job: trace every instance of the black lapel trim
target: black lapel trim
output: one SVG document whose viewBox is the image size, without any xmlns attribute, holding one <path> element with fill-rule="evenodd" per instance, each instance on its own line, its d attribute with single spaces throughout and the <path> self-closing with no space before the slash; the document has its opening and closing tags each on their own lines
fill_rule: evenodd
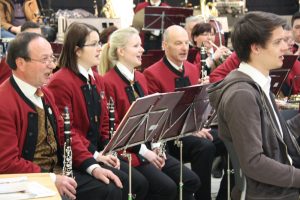
<svg viewBox="0 0 300 200">
<path fill-rule="evenodd" d="M 114 69 L 116 72 L 124 82 L 128 85 L 130 85 L 130 81 L 121 73 L 117 66 L 115 66 Z"/>
<path fill-rule="evenodd" d="M 13 87 L 21 97 L 32 109 L 36 111 L 35 105 L 29 100 L 21 90 L 15 81 L 12 75 L 10 78 L 10 83 L 11 83 Z"/>
<path fill-rule="evenodd" d="M 182 72 L 179 71 L 175 69 L 167 59 L 165 55 L 163 58 L 163 62 L 169 69 L 170 70 L 177 75 L 181 77 L 183 77 L 185 72 L 185 68 L 183 64 L 183 68 Z"/>
<path fill-rule="evenodd" d="M 49 119 L 51 126 L 53 129 L 55 138 L 58 143 L 57 132 L 57 125 L 55 116 L 53 112 L 53 110 L 49 104 L 46 104 L 44 98 L 42 98 L 43 105 L 47 119 Z"/>
<path fill-rule="evenodd" d="M 185 76 L 187 77 L 179 77 L 175 78 L 175 88 L 179 88 L 186 87 L 191 85 L 189 78 L 190 77 Z"/>
<path fill-rule="evenodd" d="M 114 68 L 115 72 L 119 75 L 118 76 L 128 85 L 124 88 L 127 95 L 128 99 L 130 103 L 130 104 L 134 101 L 136 100 L 133 89 L 131 85 L 129 80 L 122 74 L 118 68 L 118 67 L 115 66 Z M 136 81 L 133 85 L 135 88 L 135 85 Z M 140 95 L 139 92 L 138 94 Z"/>
<path fill-rule="evenodd" d="M 88 80 L 88 79 L 81 74 L 79 73 L 80 74 L 76 74 L 83 82 L 87 84 Z"/>
<path fill-rule="evenodd" d="M 138 81 L 135 81 L 133 85 L 135 89 L 136 92 L 138 93 L 139 97 L 144 97 L 145 95 L 143 90 L 141 86 Z"/>
<path fill-rule="evenodd" d="M 81 86 L 81 90 L 85 100 L 85 104 L 89 121 L 89 129 L 87 133 L 86 132 L 86 137 L 90 142 L 93 145 L 97 147 L 100 141 L 99 128 L 100 124 L 101 112 L 101 106 L 100 108 L 101 101 L 100 96 L 97 90 L 97 88 L 94 81 L 92 79 L 89 87 L 88 79 L 81 74 L 77 74 L 78 77 L 83 81 L 84 85 Z"/>
<path fill-rule="evenodd" d="M 29 112 L 27 117 L 28 121 L 28 127 L 26 131 L 26 135 L 24 145 L 22 151 L 22 157 L 27 160 L 32 161 L 33 161 L 35 152 L 38 135 L 38 114 L 36 113 Z"/>
</svg>

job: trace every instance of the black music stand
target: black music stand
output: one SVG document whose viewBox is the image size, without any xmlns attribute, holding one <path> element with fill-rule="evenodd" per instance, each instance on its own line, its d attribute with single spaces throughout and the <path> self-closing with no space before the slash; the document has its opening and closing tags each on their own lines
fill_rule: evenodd
<svg viewBox="0 0 300 200">
<path fill-rule="evenodd" d="M 271 81 L 271 85 L 270 89 L 275 96 L 278 96 L 283 85 L 288 75 L 289 71 L 288 69 L 278 69 L 274 70 L 271 70 L 270 73 Z"/>
<path fill-rule="evenodd" d="M 159 135 L 155 135 L 153 142 L 164 142 L 172 140 L 176 140 L 176 143 L 180 149 L 180 175 L 179 192 L 179 196 L 180 200 L 182 200 L 183 190 L 182 172 L 183 170 L 183 159 L 182 154 L 183 144 L 180 138 L 190 135 L 197 131 L 201 129 L 208 117 L 212 109 L 209 103 L 208 96 L 206 89 L 209 84 L 204 85 L 195 85 L 176 89 L 176 91 L 184 91 L 184 95 L 175 107 L 172 112 Z"/>
<path fill-rule="evenodd" d="M 133 103 L 120 123 L 118 127 L 111 140 L 104 149 L 102 153 L 111 153 L 115 151 L 124 150 L 129 148 L 152 140 L 154 136 L 158 134 L 158 132 L 162 130 L 162 126 L 173 109 L 180 100 L 183 95 L 183 92 L 179 92 L 163 93 L 157 93 L 140 98 L 139 98 Z"/>
<path fill-rule="evenodd" d="M 125 152 L 122 154 L 128 157 L 129 165 L 129 190 L 128 199 L 131 200 L 132 199 L 131 186 L 131 154 L 126 154 L 126 149 L 152 140 L 154 136 L 158 134 L 158 132 L 162 130 L 161 126 L 162 126 L 172 110 L 181 98 L 183 96 L 183 92 L 174 92 L 170 93 L 164 93 L 162 94 L 158 93 L 137 99 L 131 106 L 118 127 L 112 138 L 103 151 L 103 154 L 112 153 L 116 151 L 122 150 Z"/>
<path fill-rule="evenodd" d="M 144 26 L 143 30 L 150 30 L 148 31 L 157 30 L 161 30 L 161 33 L 163 33 L 165 29 L 172 25 L 179 25 L 183 26 L 185 23 L 185 19 L 188 17 L 193 15 L 193 9 L 186 8 L 172 7 L 157 7 L 147 6 L 149 7 L 145 7 Z"/>
<path fill-rule="evenodd" d="M 206 90 L 209 84 L 203 85 L 195 85 L 176 89 L 176 91 L 184 91 L 184 95 L 178 103 L 173 110 L 166 123 L 163 130 L 160 135 L 156 135 L 154 139 L 155 142 L 164 142 L 181 138 L 194 133 L 202 128 L 210 113 L 212 108 L 209 103 L 208 95 Z"/>
<path fill-rule="evenodd" d="M 282 67 L 278 69 L 271 70 L 270 72 L 271 82 L 271 86 L 270 90 L 272 91 L 275 96 L 278 96 L 283 85 L 286 79 L 287 78 L 291 68 L 295 65 L 294 64 L 298 57 L 297 55 L 284 55 L 284 58 Z"/>
</svg>

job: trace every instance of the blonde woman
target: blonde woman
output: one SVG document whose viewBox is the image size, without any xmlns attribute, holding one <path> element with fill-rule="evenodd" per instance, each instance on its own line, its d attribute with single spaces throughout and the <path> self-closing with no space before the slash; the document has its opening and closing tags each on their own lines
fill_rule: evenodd
<svg viewBox="0 0 300 200">
<path fill-rule="evenodd" d="M 106 96 L 114 99 L 115 106 L 116 125 L 120 122 L 129 108 L 132 102 L 138 98 L 148 94 L 147 86 L 147 82 L 143 74 L 135 70 L 135 68 L 141 65 L 141 58 L 144 51 L 141 45 L 141 40 L 138 31 L 132 27 L 116 30 L 110 37 L 108 44 L 103 47 L 103 55 L 108 55 L 102 59 L 106 59 L 102 62 L 110 64 L 101 66 L 105 73 L 104 78 L 106 89 Z M 131 149 L 133 160 L 133 166 L 145 176 L 149 183 L 149 190 L 147 198 L 152 200 L 157 199 L 171 200 L 177 198 L 177 190 L 179 181 L 180 167 L 179 161 L 169 155 L 163 156 L 158 156 L 158 148 L 153 144 L 142 144 Z M 193 200 L 194 198 L 193 194 L 198 188 L 200 183 L 198 178 L 192 171 L 185 167 L 183 168 L 183 180 L 184 184 L 183 199 L 188 200 Z"/>
</svg>

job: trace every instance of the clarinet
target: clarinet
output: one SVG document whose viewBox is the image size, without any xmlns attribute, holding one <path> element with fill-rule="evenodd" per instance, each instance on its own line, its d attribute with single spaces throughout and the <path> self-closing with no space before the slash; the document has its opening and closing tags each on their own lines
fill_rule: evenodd
<svg viewBox="0 0 300 200">
<path fill-rule="evenodd" d="M 217 110 L 214 110 L 212 114 L 210 114 L 212 115 L 208 117 L 208 118 L 203 125 L 203 128 L 207 128 L 206 129 L 210 128 L 210 126 L 213 121 L 217 115 Z"/>
<path fill-rule="evenodd" d="M 114 133 L 115 129 L 115 113 L 114 113 L 115 111 L 114 102 L 111 96 L 108 103 L 109 119 L 109 139 L 111 139 Z"/>
<path fill-rule="evenodd" d="M 202 42 L 200 49 L 201 65 L 201 79 L 204 80 L 204 79 L 208 74 L 208 69 L 209 69 L 206 63 L 207 54 L 206 53 L 206 49 L 203 43 Z"/>
<path fill-rule="evenodd" d="M 63 119 L 64 117 L 64 135 L 65 139 L 64 146 L 64 151 L 63 170 L 63 175 L 70 176 L 68 177 L 73 177 L 72 164 L 72 157 L 71 138 L 71 131 L 70 120 L 70 116 L 69 112 L 68 107 L 65 107 L 64 110 Z"/>
</svg>

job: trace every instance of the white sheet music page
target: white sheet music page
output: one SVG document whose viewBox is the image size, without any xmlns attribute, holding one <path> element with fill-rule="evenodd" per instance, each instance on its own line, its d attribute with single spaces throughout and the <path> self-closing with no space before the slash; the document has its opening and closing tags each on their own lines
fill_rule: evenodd
<svg viewBox="0 0 300 200">
<path fill-rule="evenodd" d="M 0 179 L 0 199 L 3 200 L 9 200 L 13 199 L 15 200 L 24 199 L 28 199 L 46 197 L 52 196 L 56 195 L 56 192 L 49 189 L 45 187 L 37 182 L 33 181 L 28 181 L 27 177 L 23 176 L 25 177 L 10 178 L 6 178 Z"/>
</svg>

